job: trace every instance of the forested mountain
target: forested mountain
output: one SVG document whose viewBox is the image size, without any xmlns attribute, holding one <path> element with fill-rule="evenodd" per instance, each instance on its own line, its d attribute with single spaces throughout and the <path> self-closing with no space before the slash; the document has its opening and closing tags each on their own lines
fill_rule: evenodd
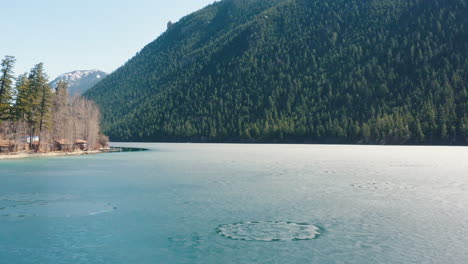
<svg viewBox="0 0 468 264">
<path fill-rule="evenodd" d="M 63 74 L 58 77 L 51 82 L 51 86 L 54 88 L 57 87 L 61 80 L 68 83 L 68 91 L 71 96 L 76 94 L 80 95 L 87 91 L 108 75 L 108 74 L 102 71 L 98 70 L 80 70 L 67 73 Z"/>
<path fill-rule="evenodd" d="M 112 140 L 137 141 L 282 142 L 404 144 L 468 144 L 468 0 L 223 0 L 185 17 L 175 24 L 168 24 L 168 30 L 119 69 L 85 94 L 100 105 L 104 116 L 104 129 Z"/>
</svg>

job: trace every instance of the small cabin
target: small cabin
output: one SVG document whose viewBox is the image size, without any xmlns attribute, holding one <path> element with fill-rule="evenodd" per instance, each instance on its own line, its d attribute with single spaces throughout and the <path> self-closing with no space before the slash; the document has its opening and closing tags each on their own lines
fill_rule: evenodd
<svg viewBox="0 0 468 264">
<path fill-rule="evenodd" d="M 22 138 L 21 136 L 21 141 L 19 142 L 30 144 L 38 143 L 39 141 L 39 136 L 32 136 L 34 137 L 28 136 L 23 136 Z"/>
<path fill-rule="evenodd" d="M 9 153 L 11 149 L 12 143 L 10 141 L 6 140 L 0 140 L 0 153 Z"/>
<path fill-rule="evenodd" d="M 75 144 L 77 147 L 78 148 L 81 150 L 85 150 L 87 147 L 87 141 L 85 140 L 80 139 L 76 140 Z"/>
<path fill-rule="evenodd" d="M 55 141 L 55 149 L 59 151 L 73 151 L 73 143 L 70 141 L 64 139 L 60 139 Z"/>
</svg>

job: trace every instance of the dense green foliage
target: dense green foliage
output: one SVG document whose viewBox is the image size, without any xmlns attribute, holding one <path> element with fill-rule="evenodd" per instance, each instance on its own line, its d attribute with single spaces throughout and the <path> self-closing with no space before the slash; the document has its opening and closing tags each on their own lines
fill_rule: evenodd
<svg viewBox="0 0 468 264">
<path fill-rule="evenodd" d="M 390 144 L 468 144 L 468 65 L 467 0 L 225 0 L 213 4 L 182 19 L 123 66 L 101 82 L 86 94 L 100 105 L 104 116 L 105 131 L 113 140 L 160 141 L 263 142 L 381 143 Z"/>
<path fill-rule="evenodd" d="M 13 100 L 13 84 L 14 82 L 13 69 L 16 59 L 12 56 L 7 56 L 1 61 L 0 68 L 0 124 L 4 120 L 6 120 L 11 117 L 11 108 L 10 106 Z"/>
</svg>

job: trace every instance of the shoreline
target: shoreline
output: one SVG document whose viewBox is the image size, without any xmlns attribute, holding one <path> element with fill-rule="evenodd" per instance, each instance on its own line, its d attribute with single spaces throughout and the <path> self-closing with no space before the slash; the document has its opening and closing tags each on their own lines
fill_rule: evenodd
<svg viewBox="0 0 468 264">
<path fill-rule="evenodd" d="M 22 152 L 14 153 L 6 155 L 0 154 L 0 160 L 20 159 L 33 158 L 58 157 L 56 156 L 70 156 L 89 155 L 102 153 L 106 153 L 109 151 L 105 150 L 94 150 L 92 151 L 86 151 L 64 152 L 49 152 L 45 153 L 27 152 Z"/>
</svg>

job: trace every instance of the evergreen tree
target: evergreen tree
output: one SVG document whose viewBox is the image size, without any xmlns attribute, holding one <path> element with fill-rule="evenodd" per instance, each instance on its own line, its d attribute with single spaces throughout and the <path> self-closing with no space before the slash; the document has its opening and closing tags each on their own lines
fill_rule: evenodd
<svg viewBox="0 0 468 264">
<path fill-rule="evenodd" d="M 47 81 L 47 83 L 41 86 L 40 95 L 40 103 L 38 111 L 39 111 L 39 140 L 38 144 L 41 145 L 41 142 L 43 133 L 42 133 L 44 129 L 50 128 L 52 120 L 51 109 L 53 101 L 53 94 L 50 86 Z"/>
<path fill-rule="evenodd" d="M 7 56 L 1 61 L 0 78 L 0 122 L 7 119 L 11 118 L 11 112 L 12 108 L 11 105 L 13 102 L 13 80 L 14 82 L 13 70 L 16 59 L 12 56 Z"/>
<path fill-rule="evenodd" d="M 29 94 L 30 86 L 29 81 L 30 81 L 28 77 L 30 73 L 25 73 L 23 74 L 18 76 L 15 88 L 17 95 L 16 102 L 14 106 L 14 116 L 13 120 L 25 119 L 26 117 L 26 113 L 27 113 L 33 110 L 30 106 L 29 101 L 30 103 Z"/>
<path fill-rule="evenodd" d="M 33 145 L 33 140 L 36 135 L 37 129 L 41 133 L 44 123 L 44 119 L 48 117 L 48 112 L 47 108 L 49 104 L 49 98 L 50 92 L 46 91 L 50 89 L 46 73 L 44 71 L 43 63 L 39 63 L 32 68 L 29 75 L 28 80 L 28 85 L 26 88 L 25 98 L 27 111 L 25 113 L 27 122 L 29 126 L 30 136 L 30 147 L 34 146 Z"/>
</svg>

